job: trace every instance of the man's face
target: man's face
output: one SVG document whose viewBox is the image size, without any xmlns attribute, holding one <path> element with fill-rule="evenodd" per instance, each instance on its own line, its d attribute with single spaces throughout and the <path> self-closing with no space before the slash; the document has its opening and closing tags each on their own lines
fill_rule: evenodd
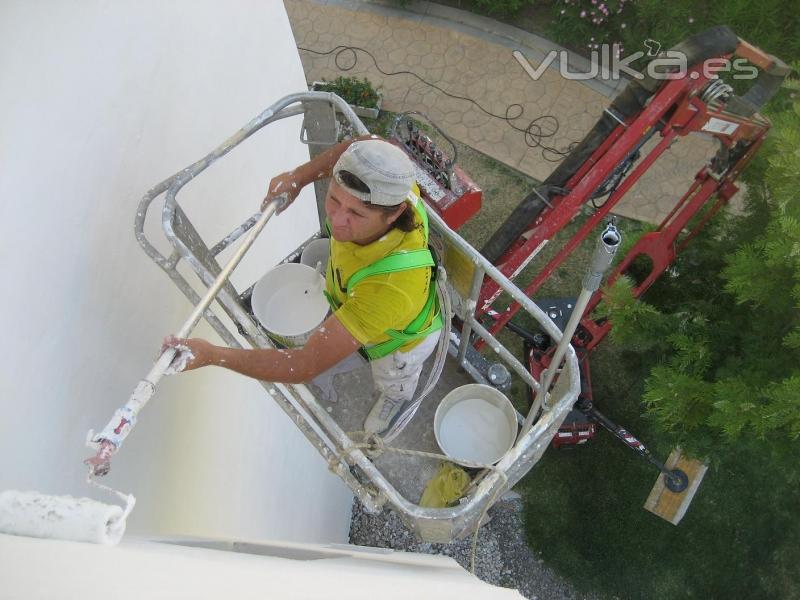
<svg viewBox="0 0 800 600">
<path fill-rule="evenodd" d="M 388 231 L 392 224 L 405 209 L 404 205 L 400 205 L 395 213 L 389 213 L 366 205 L 358 198 L 354 196 L 332 179 L 328 191 L 325 202 L 325 210 L 331 224 L 331 233 L 334 239 L 341 242 L 351 242 L 362 245 L 368 244 L 378 239 Z"/>
</svg>

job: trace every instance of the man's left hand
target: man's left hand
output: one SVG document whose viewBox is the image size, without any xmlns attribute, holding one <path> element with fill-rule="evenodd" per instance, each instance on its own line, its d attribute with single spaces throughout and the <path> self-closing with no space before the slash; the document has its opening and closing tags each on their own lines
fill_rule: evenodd
<svg viewBox="0 0 800 600">
<path fill-rule="evenodd" d="M 213 364 L 215 356 L 216 346 L 203 339 L 197 338 L 185 339 L 176 337 L 171 335 L 165 338 L 162 345 L 162 352 L 171 347 L 178 350 L 175 357 L 170 366 L 168 374 L 192 370 Z"/>
</svg>

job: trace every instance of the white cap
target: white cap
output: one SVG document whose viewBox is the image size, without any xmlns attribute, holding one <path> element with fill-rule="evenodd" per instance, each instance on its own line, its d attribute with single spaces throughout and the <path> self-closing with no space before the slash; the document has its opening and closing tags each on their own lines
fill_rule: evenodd
<svg viewBox="0 0 800 600">
<path fill-rule="evenodd" d="M 370 139 L 353 142 L 340 157 L 334 167 L 333 175 L 338 184 L 343 186 L 348 192 L 365 202 L 385 206 L 397 206 L 407 199 L 414 183 L 415 173 L 412 162 L 402 150 L 387 141 L 376 139 Z M 347 171 L 359 179 L 369 188 L 369 193 L 356 190 L 344 183 L 340 175 L 340 171 Z"/>
</svg>

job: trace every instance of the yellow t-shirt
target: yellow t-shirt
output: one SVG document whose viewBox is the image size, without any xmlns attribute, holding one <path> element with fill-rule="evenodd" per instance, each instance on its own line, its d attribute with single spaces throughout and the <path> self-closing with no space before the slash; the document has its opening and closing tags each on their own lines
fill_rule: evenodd
<svg viewBox="0 0 800 600">
<path fill-rule="evenodd" d="M 376 242 L 363 246 L 350 242 L 339 242 L 331 237 L 330 258 L 326 275 L 326 290 L 340 306 L 334 313 L 344 327 L 363 345 L 371 345 L 383 342 L 390 338 L 384 333 L 387 329 L 404 330 L 419 314 L 427 301 L 431 279 L 431 269 L 427 267 L 371 276 L 360 281 L 347 293 L 346 288 L 350 277 L 358 271 L 392 253 L 427 248 L 422 227 L 415 213 L 415 221 L 419 226 L 408 233 L 394 227 Z M 399 351 L 407 351 L 420 343 L 424 337 L 409 342 L 401 347 Z M 422 327 L 428 327 L 433 318 L 432 314 Z"/>
</svg>

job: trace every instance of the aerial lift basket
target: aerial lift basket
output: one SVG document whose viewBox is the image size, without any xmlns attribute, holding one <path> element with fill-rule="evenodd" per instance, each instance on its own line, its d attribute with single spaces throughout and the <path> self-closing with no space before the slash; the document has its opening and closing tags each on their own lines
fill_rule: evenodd
<svg viewBox="0 0 800 600">
<path fill-rule="evenodd" d="M 340 476 L 368 511 L 376 512 L 388 505 L 425 541 L 447 542 L 466 536 L 478 527 L 488 507 L 527 473 L 540 458 L 577 398 L 580 388 L 578 364 L 572 347 L 568 345 L 560 374 L 529 428 L 521 432 L 511 450 L 494 466 L 479 472 L 457 505 L 446 508 L 428 508 L 417 505 L 417 498 L 405 498 L 359 442 L 351 438 L 306 385 L 260 383 L 327 462 L 330 470 Z M 205 157 L 157 185 L 143 197 L 135 217 L 135 234 L 147 255 L 164 270 L 189 301 L 197 306 L 202 296 L 177 269 L 183 261 L 208 289 L 222 270 L 216 258 L 260 220 L 256 213 L 217 243 L 208 244 L 198 232 L 179 203 L 178 194 L 188 184 L 195 181 L 210 165 L 267 125 L 291 116 L 304 115 L 300 137 L 314 155 L 339 140 L 343 124 L 356 136 L 370 133 L 344 100 L 331 93 L 305 92 L 286 96 L 261 113 Z M 562 334 L 546 314 L 476 250 L 450 228 L 434 209 L 428 210 L 432 239 L 439 244 L 447 277 L 445 284 L 463 328 L 449 332 L 449 355 L 478 382 L 487 382 L 466 358 L 471 337 L 478 336 L 485 340 L 503 363 L 538 395 L 540 386 L 527 369 L 474 317 L 476 302 L 484 276 L 489 276 L 556 341 Z M 249 290 L 237 290 L 228 278 L 215 297 L 219 306 L 233 324 L 229 325 L 209 308 L 203 315 L 228 346 L 241 348 L 240 335 L 252 348 L 271 348 L 274 344 L 250 312 L 247 300 Z M 168 256 L 161 253 L 144 231 L 151 202 L 164 194 L 161 222 L 163 233 L 173 250 Z M 324 215 L 317 188 L 319 215 Z M 520 425 L 526 419 L 518 414 Z"/>
</svg>

